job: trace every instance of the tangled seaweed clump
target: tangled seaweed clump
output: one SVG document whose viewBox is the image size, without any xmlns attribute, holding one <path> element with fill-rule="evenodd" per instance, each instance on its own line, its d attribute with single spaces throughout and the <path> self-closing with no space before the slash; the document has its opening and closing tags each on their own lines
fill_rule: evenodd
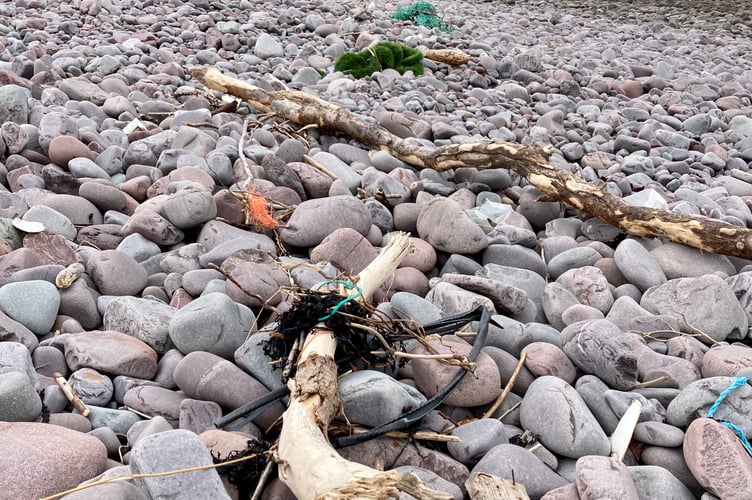
<svg viewBox="0 0 752 500">
<path fill-rule="evenodd" d="M 356 78 L 361 78 L 372 75 L 374 72 L 389 68 L 396 69 L 401 75 L 410 70 L 416 75 L 422 75 L 424 71 L 423 61 L 423 55 L 421 51 L 402 44 L 391 42 L 380 42 L 359 52 L 345 52 L 336 60 L 334 69 L 352 75 Z"/>
</svg>

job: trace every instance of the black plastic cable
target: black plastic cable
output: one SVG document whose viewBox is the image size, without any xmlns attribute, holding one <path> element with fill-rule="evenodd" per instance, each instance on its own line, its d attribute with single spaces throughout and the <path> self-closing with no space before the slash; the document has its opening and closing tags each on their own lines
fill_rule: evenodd
<svg viewBox="0 0 752 500">
<path fill-rule="evenodd" d="M 392 421 L 362 434 L 341 437 L 333 441 L 335 445 L 346 446 L 372 439 L 390 431 L 404 428 L 421 419 L 444 401 L 464 377 L 466 370 L 461 370 L 447 386 L 424 405 L 411 411 Z M 476 309 L 439 320 L 423 327 L 426 334 L 444 334 L 454 332 L 464 325 L 472 321 L 480 320 L 478 331 L 471 351 L 468 356 L 469 362 L 474 362 L 485 342 L 487 335 L 490 316 L 487 310 L 479 305 Z M 230 430 L 236 430 L 242 427 L 262 413 L 269 405 L 281 399 L 289 394 L 288 386 L 282 386 L 260 397 L 241 406 L 215 421 L 215 427 L 220 428 L 241 417 L 242 421 L 236 423 Z"/>
<path fill-rule="evenodd" d="M 222 417 L 218 418 L 215 422 L 216 428 L 221 428 L 234 420 L 243 417 L 257 409 L 258 413 L 255 412 L 251 420 L 260 414 L 266 407 L 287 395 L 290 391 L 286 386 L 282 386 L 260 397 L 241 406 Z"/>
<path fill-rule="evenodd" d="M 374 428 L 364 433 L 340 437 L 333 440 L 333 446 L 338 447 L 351 446 L 380 436 L 388 432 L 405 428 L 420 420 L 437 407 L 445 400 L 462 380 L 466 374 L 467 370 L 461 369 L 449 383 L 437 394 L 423 405 L 404 414 L 398 418 Z M 464 315 L 469 318 L 464 323 L 474 320 L 479 313 L 480 318 L 478 330 L 471 350 L 467 357 L 470 362 L 475 362 L 486 340 L 489 327 L 490 315 L 486 307 L 480 306 Z M 456 316 L 448 320 L 460 320 Z"/>
</svg>

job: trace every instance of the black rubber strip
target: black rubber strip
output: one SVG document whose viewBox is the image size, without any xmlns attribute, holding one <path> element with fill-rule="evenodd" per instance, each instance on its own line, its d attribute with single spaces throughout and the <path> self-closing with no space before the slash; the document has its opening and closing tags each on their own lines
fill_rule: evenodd
<svg viewBox="0 0 752 500">
<path fill-rule="evenodd" d="M 352 436 L 345 436 L 334 440 L 334 445 L 345 446 L 361 442 L 377 437 L 392 430 L 402 429 L 421 419 L 443 402 L 464 377 L 466 370 L 461 370 L 447 386 L 424 405 L 405 414 L 399 418 L 373 429 L 366 433 Z M 445 318 L 425 326 L 424 330 L 426 334 L 443 334 L 452 333 L 471 321 L 480 320 L 480 325 L 471 351 L 468 356 L 470 362 L 474 362 L 486 340 L 490 315 L 484 307 L 478 305 L 476 309 Z M 242 421 L 238 422 L 228 430 L 232 431 L 241 428 L 261 414 L 269 405 L 281 399 L 289 394 L 288 386 L 282 386 L 263 396 L 241 406 L 215 421 L 215 427 L 221 428 L 242 417 Z"/>
<path fill-rule="evenodd" d="M 423 405 L 404 414 L 398 418 L 374 428 L 364 433 L 336 438 L 331 443 L 336 447 L 341 447 L 354 445 L 380 436 L 391 431 L 403 429 L 420 420 L 437 407 L 445 400 L 462 380 L 468 371 L 461 369 L 448 385 Z M 468 356 L 469 362 L 474 362 L 477 358 L 486 341 L 489 328 L 490 315 L 486 307 L 480 306 L 474 310 L 464 314 L 467 318 L 464 323 L 474 320 L 480 314 L 480 322 L 473 346 Z M 443 321 L 452 320 L 459 317 L 453 317 Z"/>
<path fill-rule="evenodd" d="M 222 417 L 218 418 L 215 422 L 216 428 L 221 428 L 233 421 L 239 418 L 247 416 L 249 413 L 254 412 L 253 418 L 251 420 L 260 414 L 266 407 L 282 398 L 288 394 L 289 390 L 286 386 L 282 386 L 260 397 L 241 406 Z"/>
</svg>

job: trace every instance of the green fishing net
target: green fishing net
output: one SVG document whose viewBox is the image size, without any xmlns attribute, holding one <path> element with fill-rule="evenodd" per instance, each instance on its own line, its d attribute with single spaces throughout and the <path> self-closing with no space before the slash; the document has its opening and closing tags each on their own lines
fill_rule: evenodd
<svg viewBox="0 0 752 500">
<path fill-rule="evenodd" d="M 451 26 L 440 19 L 436 13 L 436 9 L 431 3 L 423 1 L 418 1 L 409 6 L 398 8 L 390 17 L 394 19 L 406 21 L 410 21 L 419 26 L 423 26 L 433 28 L 438 28 L 445 31 L 451 31 Z"/>
<path fill-rule="evenodd" d="M 336 60 L 334 69 L 352 75 L 356 78 L 361 78 L 386 68 L 392 68 L 402 74 L 410 69 L 416 75 L 422 75 L 424 71 L 422 51 L 395 42 L 380 42 L 359 52 L 345 52 Z"/>
</svg>

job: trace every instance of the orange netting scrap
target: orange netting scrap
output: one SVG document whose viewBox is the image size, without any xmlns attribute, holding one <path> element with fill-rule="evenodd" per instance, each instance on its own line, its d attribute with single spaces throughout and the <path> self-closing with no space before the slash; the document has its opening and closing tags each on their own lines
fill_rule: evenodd
<svg viewBox="0 0 752 500">
<path fill-rule="evenodd" d="M 245 203 L 246 223 L 261 230 L 275 229 L 279 227 L 279 222 L 272 216 L 272 209 L 270 204 L 265 196 L 256 193 L 256 185 L 251 185 L 245 195 Z"/>
</svg>

